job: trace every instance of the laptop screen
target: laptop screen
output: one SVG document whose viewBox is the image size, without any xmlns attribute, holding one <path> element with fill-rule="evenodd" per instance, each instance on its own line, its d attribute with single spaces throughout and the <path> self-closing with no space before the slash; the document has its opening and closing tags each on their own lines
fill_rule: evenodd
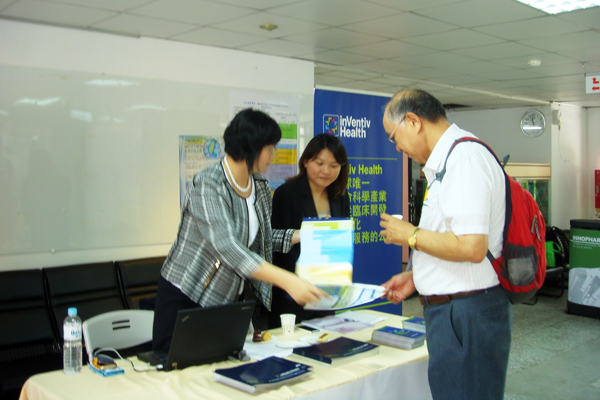
<svg viewBox="0 0 600 400">
<path fill-rule="evenodd" d="M 176 321 L 170 348 L 166 361 L 160 360 L 164 370 L 182 369 L 190 366 L 211 363 L 226 360 L 228 356 L 235 355 L 243 348 L 256 303 L 255 300 L 224 305 L 180 310 Z M 147 360 L 148 354 L 142 358 Z M 137 357 L 142 359 L 141 354 Z M 154 353 L 154 357 L 159 355 Z"/>
</svg>

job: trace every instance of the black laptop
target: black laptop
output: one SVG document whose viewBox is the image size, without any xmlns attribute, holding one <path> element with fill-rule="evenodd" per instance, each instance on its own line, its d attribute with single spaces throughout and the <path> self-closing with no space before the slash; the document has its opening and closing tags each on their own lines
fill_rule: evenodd
<svg viewBox="0 0 600 400">
<path fill-rule="evenodd" d="M 151 351 L 138 354 L 138 359 L 149 363 L 154 366 L 162 365 L 162 370 L 167 371 L 226 360 L 230 356 L 236 356 L 243 348 L 256 303 L 255 301 L 247 301 L 218 306 L 179 310 L 169 352 Z"/>
</svg>

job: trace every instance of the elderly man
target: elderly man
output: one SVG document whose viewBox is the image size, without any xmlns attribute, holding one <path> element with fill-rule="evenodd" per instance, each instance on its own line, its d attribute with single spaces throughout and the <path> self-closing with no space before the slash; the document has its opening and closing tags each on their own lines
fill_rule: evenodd
<svg viewBox="0 0 600 400">
<path fill-rule="evenodd" d="M 430 356 L 428 375 L 433 399 L 503 399 L 511 337 L 512 307 L 486 254 L 489 249 L 495 258 L 501 254 L 505 209 L 505 184 L 503 172 L 492 154 L 481 144 L 469 142 L 459 144 L 448 158 L 443 181 L 435 176 L 443 167 L 452 143 L 459 138 L 475 136 L 447 122 L 445 110 L 440 102 L 427 92 L 416 90 L 403 90 L 394 95 L 386 107 L 383 119 L 384 129 L 398 152 L 404 151 L 413 160 L 425 164 L 424 171 L 428 184 L 419 227 L 382 213 L 380 225 L 386 244 L 409 245 L 412 249 L 412 270 L 393 276 L 385 285 L 387 299 L 398 304 L 417 289 L 427 327 L 427 344 Z"/>
</svg>

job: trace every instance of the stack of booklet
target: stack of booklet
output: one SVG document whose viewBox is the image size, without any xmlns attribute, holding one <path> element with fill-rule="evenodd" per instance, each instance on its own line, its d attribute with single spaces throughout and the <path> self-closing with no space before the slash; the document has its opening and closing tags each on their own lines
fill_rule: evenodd
<svg viewBox="0 0 600 400">
<path fill-rule="evenodd" d="M 319 344 L 308 347 L 294 348 L 293 352 L 291 356 L 304 360 L 322 365 L 334 367 L 371 356 L 379 353 L 379 346 L 369 343 L 363 342 L 345 337 L 340 337 L 332 341 Z"/>
<path fill-rule="evenodd" d="M 300 363 L 276 357 L 270 357 L 257 362 L 244 364 L 237 367 L 215 370 L 214 380 L 244 391 L 250 393 L 254 393 L 275 388 L 281 386 L 303 379 L 309 376 L 313 373 L 313 367 Z"/>
<path fill-rule="evenodd" d="M 425 335 L 424 333 L 403 329 L 387 326 L 373 331 L 372 338 L 373 342 L 395 347 L 406 349 L 413 349 L 422 346 L 425 340 Z"/>
<path fill-rule="evenodd" d="M 423 318 L 415 317 L 411 317 L 408 319 L 403 321 L 403 325 L 404 329 L 410 330 L 418 332 L 425 333 L 426 331 L 425 321 Z"/>
</svg>

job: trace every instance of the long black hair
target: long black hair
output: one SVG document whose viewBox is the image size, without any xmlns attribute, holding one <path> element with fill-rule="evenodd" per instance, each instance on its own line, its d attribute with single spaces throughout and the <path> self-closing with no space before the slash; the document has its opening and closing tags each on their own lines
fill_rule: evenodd
<svg viewBox="0 0 600 400">
<path fill-rule="evenodd" d="M 328 195 L 332 198 L 339 198 L 346 194 L 346 190 L 349 173 L 349 167 L 347 155 L 345 148 L 339 138 L 329 134 L 321 133 L 312 138 L 307 145 L 298 163 L 299 169 L 299 174 L 289 180 L 307 176 L 307 172 L 305 164 L 308 161 L 314 160 L 322 150 L 327 149 L 332 152 L 336 160 L 341 165 L 339 176 L 333 183 L 328 186 Z"/>
</svg>

